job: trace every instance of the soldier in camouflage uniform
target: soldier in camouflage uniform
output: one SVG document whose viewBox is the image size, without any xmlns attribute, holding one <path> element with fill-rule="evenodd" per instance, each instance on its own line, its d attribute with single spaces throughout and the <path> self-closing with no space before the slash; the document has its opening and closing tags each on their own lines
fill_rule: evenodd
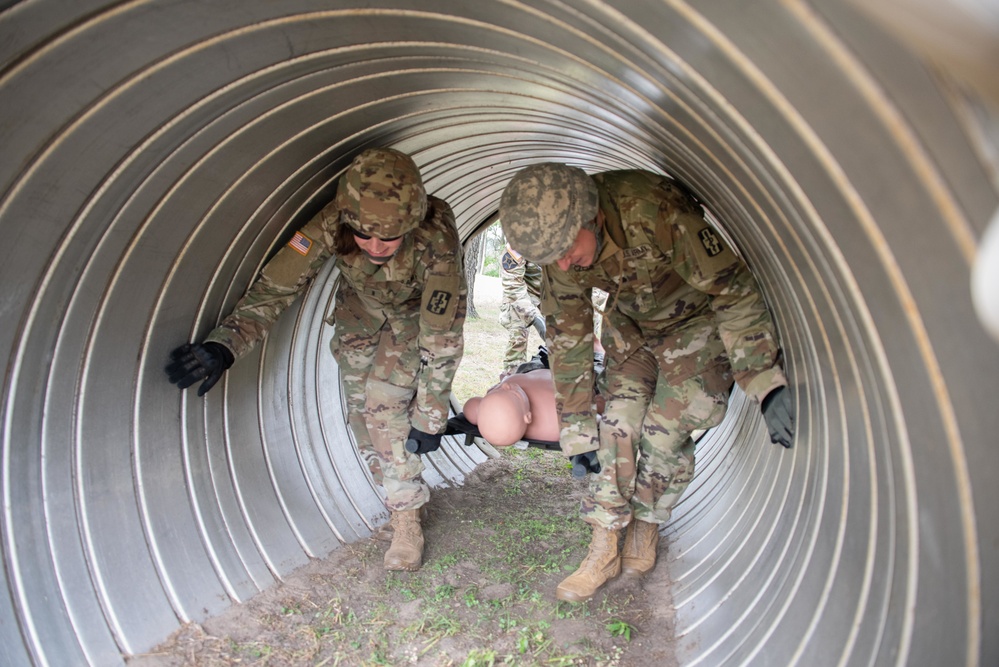
<svg viewBox="0 0 999 667">
<path fill-rule="evenodd" d="M 539 310 L 541 286 L 541 268 L 532 262 L 527 261 L 507 244 L 501 260 L 501 281 L 503 292 L 499 321 L 509 332 L 507 347 L 504 356 L 504 369 L 501 375 L 501 380 L 516 372 L 519 367 L 525 363 L 529 334 L 528 328 L 533 325 L 544 343 L 546 334 L 545 321 Z M 601 314 L 606 304 L 607 293 L 599 289 L 593 289 L 594 317 L 594 362 L 599 368 L 603 366 L 604 351 L 599 338 L 602 320 Z"/>
<path fill-rule="evenodd" d="M 511 374 L 528 359 L 526 353 L 529 337 L 529 327 L 535 326 L 543 342 L 545 335 L 545 323 L 539 311 L 541 270 L 536 264 L 527 261 L 507 244 L 500 263 L 501 284 L 503 290 L 499 321 L 502 326 L 508 330 L 507 346 L 504 354 L 502 378 Z"/>
<path fill-rule="evenodd" d="M 224 370 L 261 340 L 278 317 L 305 289 L 322 265 L 334 256 L 339 275 L 334 308 L 327 321 L 335 325 L 331 348 L 340 368 L 350 428 L 375 481 L 384 488 L 391 516 L 392 542 L 383 562 L 389 570 L 416 570 L 422 563 L 423 538 L 419 510 L 429 499 L 429 489 L 422 479 L 423 464 L 418 454 L 438 448 L 448 417 L 451 383 L 462 354 L 467 291 L 462 265 L 462 250 L 451 209 L 443 200 L 427 196 L 417 167 L 409 156 L 391 149 L 370 149 L 357 156 L 340 180 L 335 200 L 316 215 L 270 260 L 234 310 L 203 342 L 175 349 L 168 374 L 183 389 L 204 378 L 198 393 L 202 395 L 220 378 Z"/>
<path fill-rule="evenodd" d="M 644 171 L 615 171 L 589 176 L 579 169 L 551 162 L 525 168 L 516 174 L 503 192 L 499 213 L 506 238 L 522 255 L 543 266 L 542 311 L 547 318 L 549 351 L 561 427 L 560 445 L 577 468 L 590 469 L 590 488 L 581 508 L 582 518 L 594 527 L 587 559 L 556 589 L 559 600 L 587 600 L 607 581 L 622 570 L 641 575 L 655 566 L 659 526 L 669 519 L 672 508 L 694 475 L 694 445 L 690 432 L 715 426 L 723 419 L 733 380 L 761 404 L 772 440 L 790 448 L 793 436 L 793 408 L 770 315 L 748 267 L 706 222 L 700 204 L 681 186 L 667 177 Z M 607 405 L 599 425 L 592 409 L 592 290 L 596 287 L 608 293 L 603 330 L 607 366 L 598 383 Z M 626 528 L 623 550 L 619 553 L 618 535 Z"/>
</svg>

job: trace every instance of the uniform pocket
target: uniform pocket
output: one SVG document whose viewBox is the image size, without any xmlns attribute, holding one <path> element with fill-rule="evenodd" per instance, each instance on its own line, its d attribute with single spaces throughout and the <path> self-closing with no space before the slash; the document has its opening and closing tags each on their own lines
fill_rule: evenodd
<svg viewBox="0 0 999 667">
<path fill-rule="evenodd" d="M 400 336 L 390 327 L 386 327 L 380 335 L 370 375 L 375 379 L 383 381 L 397 387 L 410 387 L 414 385 L 419 371 L 420 363 L 420 357 L 416 338 L 408 335 Z"/>
<path fill-rule="evenodd" d="M 728 401 L 733 382 L 733 378 L 730 365 L 726 362 L 717 364 L 688 380 L 687 385 L 695 385 L 697 388 L 688 399 L 688 404 L 680 420 L 681 428 L 686 431 L 691 431 L 711 428 L 721 423 L 727 411 Z"/>
<path fill-rule="evenodd" d="M 360 330 L 370 334 L 379 330 L 384 324 L 387 318 L 381 310 L 373 310 L 366 307 L 359 296 L 351 290 L 338 292 L 333 317 L 333 323 L 338 324 L 342 323 L 353 330 Z"/>
<path fill-rule="evenodd" d="M 660 338 L 652 345 L 664 379 L 672 385 L 678 385 L 695 376 L 720 366 L 728 367 L 729 363 L 725 347 L 714 326 L 709 321 L 701 321 L 685 327 L 681 331 Z"/>
</svg>

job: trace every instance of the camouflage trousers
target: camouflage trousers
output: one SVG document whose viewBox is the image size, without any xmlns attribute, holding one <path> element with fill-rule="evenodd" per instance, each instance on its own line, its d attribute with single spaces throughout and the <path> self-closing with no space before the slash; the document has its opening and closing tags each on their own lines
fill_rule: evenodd
<svg viewBox="0 0 999 667">
<path fill-rule="evenodd" d="M 530 299 L 523 298 L 512 302 L 506 302 L 501 305 L 499 321 L 502 326 L 508 330 L 508 338 L 503 361 L 504 371 L 511 371 L 527 360 L 528 355 L 526 354 L 529 342 L 530 330 L 536 317 L 540 315 L 540 311 Z"/>
<path fill-rule="evenodd" d="M 387 507 L 391 512 L 418 508 L 429 501 L 429 488 L 421 478 L 424 467 L 420 456 L 407 451 L 404 446 L 411 427 L 409 413 L 416 394 L 419 357 L 415 340 L 400 340 L 387 323 L 374 334 L 359 330 L 343 330 L 338 322 L 331 347 L 340 368 L 341 382 L 347 405 L 348 421 L 357 447 L 375 482 L 385 490 Z"/>
<path fill-rule="evenodd" d="M 634 518 L 659 525 L 669 520 L 673 508 L 693 478 L 695 457 L 691 432 L 718 425 L 725 415 L 732 381 L 731 369 L 726 363 L 672 385 L 663 376 L 652 352 L 643 347 L 620 366 L 609 368 L 601 379 L 600 391 L 606 399 L 606 405 L 599 427 L 599 460 L 602 472 L 590 476 L 589 493 L 582 503 L 581 516 L 586 522 L 613 529 L 623 528 Z"/>
</svg>

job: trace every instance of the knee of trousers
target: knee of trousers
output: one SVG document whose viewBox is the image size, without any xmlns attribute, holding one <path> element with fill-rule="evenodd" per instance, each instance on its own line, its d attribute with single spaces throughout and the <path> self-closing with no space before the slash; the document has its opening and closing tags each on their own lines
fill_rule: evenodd
<svg viewBox="0 0 999 667">
<path fill-rule="evenodd" d="M 600 438 L 602 444 L 619 444 L 623 442 L 635 442 L 641 437 L 642 427 L 645 417 L 646 407 L 637 401 L 616 401 L 607 403 L 600 424 Z"/>
<path fill-rule="evenodd" d="M 385 381 L 369 378 L 365 385 L 365 412 L 369 414 L 384 412 L 393 412 L 402 413 L 408 422 L 408 410 L 416 391 L 415 386 L 401 387 Z"/>
<path fill-rule="evenodd" d="M 368 436 L 375 451 L 382 462 L 382 471 L 385 477 L 403 480 L 413 478 L 419 475 L 423 469 L 421 458 L 405 450 L 405 442 L 411 427 L 409 409 L 416 392 L 415 387 L 400 387 L 384 381 L 369 378 L 366 387 L 365 414 Z"/>
</svg>

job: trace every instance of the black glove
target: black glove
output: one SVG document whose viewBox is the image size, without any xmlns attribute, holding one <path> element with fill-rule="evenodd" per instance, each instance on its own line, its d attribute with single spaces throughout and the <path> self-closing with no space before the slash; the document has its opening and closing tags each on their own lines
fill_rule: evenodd
<svg viewBox="0 0 999 667">
<path fill-rule="evenodd" d="M 794 417 L 791 393 L 788 387 L 782 386 L 771 391 L 762 401 L 761 409 L 770 434 L 771 442 L 783 445 L 786 448 L 791 448 L 793 443 L 794 429 Z"/>
<path fill-rule="evenodd" d="M 233 354 L 226 346 L 211 341 L 201 344 L 196 343 L 182 345 L 171 353 L 172 362 L 165 367 L 170 381 L 185 390 L 199 380 L 205 379 L 198 390 L 198 396 L 202 396 L 214 386 L 221 377 L 224 371 L 231 367 L 234 362 Z"/>
<path fill-rule="evenodd" d="M 572 476 L 575 478 L 583 478 L 589 473 L 598 473 L 602 470 L 597 458 L 597 451 L 591 451 L 583 454 L 573 455 L 568 458 L 572 464 Z"/>
<path fill-rule="evenodd" d="M 443 434 L 429 434 L 412 427 L 405 444 L 406 451 L 416 454 L 423 454 L 435 451 L 439 449 Z"/>
<path fill-rule="evenodd" d="M 544 345 L 540 345 L 537 356 L 539 360 L 546 369 L 550 368 L 549 358 L 549 354 L 547 349 Z"/>
<path fill-rule="evenodd" d="M 543 345 L 539 347 L 539 352 L 528 361 L 518 366 L 513 374 L 523 374 L 537 370 L 549 368 L 548 355 L 546 348 Z"/>
</svg>

